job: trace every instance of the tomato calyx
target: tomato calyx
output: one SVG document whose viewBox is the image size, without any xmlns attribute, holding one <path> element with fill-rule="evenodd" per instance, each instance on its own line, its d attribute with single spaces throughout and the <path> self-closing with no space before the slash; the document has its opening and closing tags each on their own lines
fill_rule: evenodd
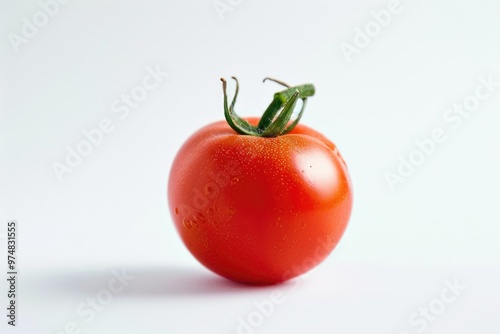
<svg viewBox="0 0 500 334">
<path fill-rule="evenodd" d="M 299 122 L 305 109 L 307 98 L 314 95 L 315 89 L 312 84 L 307 84 L 296 86 L 290 86 L 283 82 L 272 78 L 266 78 L 262 81 L 270 80 L 288 88 L 274 94 L 273 100 L 267 108 L 256 126 L 251 124 L 236 114 L 234 108 L 239 90 L 239 83 L 236 77 L 231 77 L 236 83 L 236 88 L 235 93 L 230 105 L 228 105 L 227 89 L 227 81 L 223 78 L 219 79 L 222 81 L 224 98 L 224 111 L 225 119 L 233 130 L 242 135 L 249 135 L 263 137 L 274 137 L 285 134 L 291 131 Z M 291 120 L 294 110 L 299 99 L 302 99 L 302 106 L 296 118 L 292 121 Z"/>
</svg>

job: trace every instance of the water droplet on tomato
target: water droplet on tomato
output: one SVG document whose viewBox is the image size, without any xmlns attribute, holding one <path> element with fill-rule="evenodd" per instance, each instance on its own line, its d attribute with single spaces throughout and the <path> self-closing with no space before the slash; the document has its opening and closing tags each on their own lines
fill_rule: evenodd
<svg viewBox="0 0 500 334">
<path fill-rule="evenodd" d="M 215 188 L 213 184 L 207 184 L 204 189 L 204 191 L 205 195 L 210 196 L 215 195 L 219 189 Z"/>
<path fill-rule="evenodd" d="M 234 184 L 238 183 L 239 179 L 238 177 L 234 177 L 233 179 L 232 177 L 231 184 L 232 185 L 236 185 Z"/>
<path fill-rule="evenodd" d="M 175 214 L 178 215 L 179 215 L 179 210 L 176 206 L 175 210 Z"/>
<path fill-rule="evenodd" d="M 191 229 L 192 227 L 191 221 L 187 219 L 183 219 L 182 221 L 183 225 L 186 229 Z"/>
</svg>

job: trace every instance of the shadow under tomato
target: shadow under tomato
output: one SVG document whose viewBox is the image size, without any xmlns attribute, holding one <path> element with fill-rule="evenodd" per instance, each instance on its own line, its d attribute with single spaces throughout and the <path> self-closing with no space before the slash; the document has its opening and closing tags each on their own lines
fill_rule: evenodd
<svg viewBox="0 0 500 334">
<path fill-rule="evenodd" d="M 118 268 L 113 268 L 90 271 L 54 272 L 50 275 L 38 280 L 37 284 L 39 289 L 54 289 L 60 293 L 70 293 L 95 294 L 104 289 L 106 289 L 112 280 L 116 286 L 121 286 L 114 277 L 121 276 L 126 285 L 120 295 L 132 297 L 160 297 L 177 296 L 196 297 L 207 295 L 248 292 L 258 290 L 273 289 L 273 285 L 262 286 L 239 283 L 228 280 L 206 270 L 180 267 L 160 268 Z"/>
</svg>

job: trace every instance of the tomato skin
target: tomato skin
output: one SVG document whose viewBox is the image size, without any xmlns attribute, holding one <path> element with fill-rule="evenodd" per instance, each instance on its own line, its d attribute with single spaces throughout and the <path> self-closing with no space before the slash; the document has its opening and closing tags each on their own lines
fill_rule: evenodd
<svg viewBox="0 0 500 334">
<path fill-rule="evenodd" d="M 196 259 L 209 269 L 222 276 L 235 281 L 256 284 L 273 284 L 295 277 L 308 271 L 325 259 L 338 243 L 347 225 L 352 207 L 352 186 L 346 165 L 333 143 L 311 128 L 299 124 L 288 134 L 270 138 L 240 135 L 230 128 L 224 120 L 202 127 L 184 143 L 173 162 L 168 183 L 168 202 L 174 223 L 183 242 Z M 251 124 L 257 124 L 257 119 L 247 119 Z"/>
</svg>

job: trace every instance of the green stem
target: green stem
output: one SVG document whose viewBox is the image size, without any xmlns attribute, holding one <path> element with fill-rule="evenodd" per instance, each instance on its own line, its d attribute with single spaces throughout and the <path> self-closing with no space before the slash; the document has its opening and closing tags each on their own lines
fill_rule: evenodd
<svg viewBox="0 0 500 334">
<path fill-rule="evenodd" d="M 236 77 L 232 77 L 236 83 L 236 90 L 230 106 L 228 106 L 227 87 L 227 83 L 225 79 L 221 78 L 223 84 L 224 104 L 224 115 L 230 127 L 240 134 L 267 137 L 275 137 L 290 132 L 299 122 L 305 109 L 307 98 L 314 95 L 315 89 L 312 84 L 308 84 L 291 87 L 283 82 L 272 78 L 265 78 L 264 81 L 269 80 L 277 83 L 288 88 L 275 94 L 273 100 L 265 111 L 257 126 L 252 125 L 238 115 L 234 110 L 235 105 L 239 90 L 239 83 Z M 298 99 L 302 99 L 302 106 L 296 118 L 290 123 L 293 112 L 297 103 Z"/>
</svg>

